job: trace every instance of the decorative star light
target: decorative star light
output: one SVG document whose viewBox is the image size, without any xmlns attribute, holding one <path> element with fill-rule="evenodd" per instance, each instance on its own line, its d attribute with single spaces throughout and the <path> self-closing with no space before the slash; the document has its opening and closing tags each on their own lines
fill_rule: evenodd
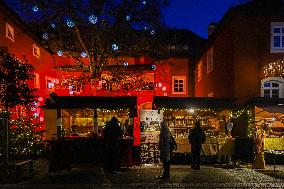
<svg viewBox="0 0 284 189">
<path fill-rule="evenodd" d="M 57 50 L 57 55 L 60 56 L 64 55 L 63 54 L 63 53 L 60 49 L 58 52 Z"/>
<path fill-rule="evenodd" d="M 42 37 L 43 37 L 44 40 L 48 40 L 48 33 L 43 33 Z"/>
<path fill-rule="evenodd" d="M 66 21 L 66 25 L 69 27 L 74 27 L 75 26 L 75 22 L 71 19 L 69 19 Z"/>
<path fill-rule="evenodd" d="M 142 5 L 146 5 L 147 2 L 145 0 L 142 2 L 144 4 Z"/>
<path fill-rule="evenodd" d="M 124 62 L 123 64 L 126 68 L 127 67 L 129 63 L 128 62 Z"/>
<path fill-rule="evenodd" d="M 151 69 L 154 70 L 156 70 L 156 65 L 151 65 Z"/>
<path fill-rule="evenodd" d="M 84 50 L 81 54 L 81 57 L 86 58 L 87 56 L 87 54 Z"/>
<path fill-rule="evenodd" d="M 52 28 L 56 28 L 56 26 L 53 22 L 51 25 Z"/>
<path fill-rule="evenodd" d="M 93 24 L 96 24 L 98 20 L 98 18 L 94 15 L 90 15 L 89 18 L 89 22 Z"/>
<path fill-rule="evenodd" d="M 130 16 L 128 14 L 125 19 L 128 21 L 130 20 Z"/>
<path fill-rule="evenodd" d="M 115 44 L 112 44 L 112 49 L 115 51 L 119 49 L 117 48 L 119 48 L 117 44 L 113 43 Z"/>
<path fill-rule="evenodd" d="M 144 29 L 145 30 L 149 29 L 145 26 Z"/>
<path fill-rule="evenodd" d="M 154 35 L 155 34 L 155 30 L 151 30 L 151 35 Z"/>
<path fill-rule="evenodd" d="M 35 12 L 38 12 L 39 10 L 39 8 L 36 4 L 33 8 L 34 13 Z"/>
</svg>

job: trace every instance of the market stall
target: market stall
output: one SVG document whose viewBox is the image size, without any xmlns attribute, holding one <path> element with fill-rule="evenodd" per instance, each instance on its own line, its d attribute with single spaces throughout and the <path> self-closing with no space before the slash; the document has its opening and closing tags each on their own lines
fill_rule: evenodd
<svg viewBox="0 0 284 189">
<path fill-rule="evenodd" d="M 202 151 L 203 155 L 213 156 L 233 154 L 234 150 L 234 145 L 233 139 L 230 135 L 231 128 L 232 122 L 231 124 L 232 111 L 234 107 L 233 99 L 205 98 L 188 98 L 160 97 L 154 97 L 154 107 L 163 113 L 163 121 L 167 122 L 172 133 L 177 143 L 177 149 L 174 153 L 190 153 L 191 149 L 188 140 L 188 133 L 194 126 L 195 121 L 200 119 L 201 125 L 205 132 L 207 137 L 206 141 L 202 147 Z"/>
</svg>

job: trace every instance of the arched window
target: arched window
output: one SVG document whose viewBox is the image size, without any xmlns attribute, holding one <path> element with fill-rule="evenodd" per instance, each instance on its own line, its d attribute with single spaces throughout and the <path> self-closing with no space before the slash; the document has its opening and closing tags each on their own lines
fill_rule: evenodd
<svg viewBox="0 0 284 189">
<path fill-rule="evenodd" d="M 263 79 L 261 82 L 261 95 L 262 97 L 275 98 L 284 98 L 284 79 L 280 77 L 270 77 Z"/>
</svg>

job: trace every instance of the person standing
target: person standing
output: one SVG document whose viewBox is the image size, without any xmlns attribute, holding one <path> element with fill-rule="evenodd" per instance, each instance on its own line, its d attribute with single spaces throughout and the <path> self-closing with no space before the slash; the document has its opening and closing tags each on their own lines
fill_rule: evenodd
<svg viewBox="0 0 284 189">
<path fill-rule="evenodd" d="M 169 179 L 170 177 L 170 141 L 170 137 L 171 135 L 166 123 L 165 122 L 161 122 L 160 132 L 159 139 L 159 145 L 160 155 L 160 159 L 163 164 L 163 174 L 158 178 L 163 179 Z"/>
<path fill-rule="evenodd" d="M 194 169 L 199 170 L 200 168 L 200 154 L 202 146 L 202 145 L 205 141 L 206 140 L 206 136 L 202 128 L 201 129 L 200 121 L 197 121 L 194 128 L 190 131 L 188 138 L 191 145 L 192 155 L 192 163 L 191 168 Z"/>
<path fill-rule="evenodd" d="M 113 116 L 109 122 L 107 122 L 106 126 L 103 132 L 103 136 L 104 146 L 105 156 L 104 169 L 109 172 L 112 173 L 114 173 L 119 169 L 120 165 L 120 145 L 119 140 L 122 135 L 122 131 L 119 125 L 118 119 L 114 116 Z"/>
</svg>

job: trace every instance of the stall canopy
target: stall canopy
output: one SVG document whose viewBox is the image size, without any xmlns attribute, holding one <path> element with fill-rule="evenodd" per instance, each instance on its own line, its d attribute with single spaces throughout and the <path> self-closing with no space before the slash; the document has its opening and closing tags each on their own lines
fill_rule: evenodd
<svg viewBox="0 0 284 189">
<path fill-rule="evenodd" d="M 155 96 L 153 101 L 154 107 L 154 109 L 158 108 L 164 108 L 181 109 L 198 108 L 196 109 L 203 108 L 219 109 L 230 108 L 236 108 L 236 106 L 234 103 L 235 98 L 223 98 L 203 97 L 173 97 Z"/>
<path fill-rule="evenodd" d="M 135 117 L 137 116 L 137 112 L 136 108 L 137 102 L 137 97 L 133 96 L 109 97 L 87 96 L 57 96 L 55 95 L 45 100 L 45 105 L 41 106 L 41 108 L 48 109 L 76 109 L 87 108 L 91 108 L 98 109 L 96 108 L 107 109 L 129 109 L 130 113 Z"/>
<path fill-rule="evenodd" d="M 284 98 L 273 98 L 257 97 L 253 97 L 255 98 L 251 98 L 245 103 L 249 106 L 256 106 L 261 108 L 269 112 L 271 112 L 284 113 Z"/>
</svg>

